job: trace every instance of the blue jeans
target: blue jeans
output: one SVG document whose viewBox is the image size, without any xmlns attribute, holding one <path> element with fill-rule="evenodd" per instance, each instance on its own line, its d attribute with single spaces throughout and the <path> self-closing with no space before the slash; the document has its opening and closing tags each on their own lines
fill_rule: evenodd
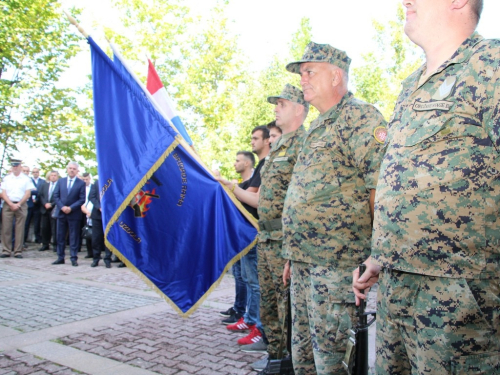
<svg viewBox="0 0 500 375">
<path fill-rule="evenodd" d="M 262 332 L 262 326 L 260 320 L 260 290 L 257 267 L 257 246 L 255 246 L 241 259 L 242 277 L 247 286 L 247 309 L 243 319 L 248 325 L 257 324 L 257 326 Z"/>
<path fill-rule="evenodd" d="M 235 300 L 233 308 L 236 312 L 242 315 L 246 312 L 247 298 L 247 289 L 245 281 L 242 278 L 241 261 L 238 261 L 233 265 L 232 270 L 235 281 Z"/>
</svg>

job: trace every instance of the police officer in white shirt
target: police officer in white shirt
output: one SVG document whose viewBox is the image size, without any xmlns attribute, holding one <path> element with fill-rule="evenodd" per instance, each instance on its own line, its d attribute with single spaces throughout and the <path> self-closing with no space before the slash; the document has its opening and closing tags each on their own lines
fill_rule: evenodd
<svg viewBox="0 0 500 375">
<path fill-rule="evenodd" d="M 11 159 L 12 172 L 3 179 L 2 184 L 2 192 L 1 196 L 4 201 L 2 212 L 2 251 L 0 258 L 10 257 L 13 251 L 15 258 L 23 258 L 22 254 L 25 225 L 28 210 L 27 201 L 30 197 L 33 184 L 30 178 L 21 172 L 21 160 Z M 12 228 L 15 216 L 15 240 L 14 249 L 12 249 Z"/>
</svg>

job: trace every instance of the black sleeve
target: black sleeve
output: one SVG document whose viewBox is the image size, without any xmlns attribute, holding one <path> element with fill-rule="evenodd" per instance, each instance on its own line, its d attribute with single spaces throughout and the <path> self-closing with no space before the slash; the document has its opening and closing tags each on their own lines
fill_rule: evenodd
<svg viewBox="0 0 500 375">
<path fill-rule="evenodd" d="M 259 188 L 261 184 L 261 179 L 260 172 L 265 162 L 265 158 L 260 161 L 259 162 L 254 172 L 254 173 L 250 179 L 249 187 L 252 187 Z"/>
</svg>

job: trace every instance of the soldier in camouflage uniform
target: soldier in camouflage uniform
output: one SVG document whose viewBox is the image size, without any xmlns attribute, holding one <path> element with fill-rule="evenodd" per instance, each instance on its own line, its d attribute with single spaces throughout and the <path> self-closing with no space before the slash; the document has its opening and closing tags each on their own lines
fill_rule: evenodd
<svg viewBox="0 0 500 375">
<path fill-rule="evenodd" d="M 292 358 L 296 374 L 332 374 L 343 373 L 342 360 L 345 354 L 348 333 L 354 313 L 354 297 L 350 290 L 353 269 L 370 253 L 371 231 L 371 202 L 378 177 L 378 172 L 384 151 L 385 119 L 375 107 L 353 97 L 347 88 L 350 59 L 345 53 L 329 45 L 322 45 L 311 42 L 306 48 L 302 61 L 287 64 L 287 70 L 301 75 L 301 83 L 305 100 L 319 110 L 320 116 L 311 123 L 295 165 L 283 208 L 283 257 L 291 261 L 292 341 Z M 287 266 L 284 276 L 290 271 Z"/>
<path fill-rule="evenodd" d="M 381 270 L 377 324 L 377 374 L 500 374 L 500 103 L 500 40 L 484 40 L 475 30 L 482 8 L 482 0 L 447 1 L 443 0 L 421 1 L 409 0 L 404 2 L 407 9 L 406 34 L 425 51 L 427 63 L 405 80 L 389 126 L 387 153 L 383 161 L 377 188 L 372 251 L 372 258 L 367 261 L 367 270 L 363 276 L 354 275 L 354 289 L 357 297 L 365 298 L 358 291 L 373 285 Z"/>
<path fill-rule="evenodd" d="M 262 177 L 262 183 L 259 192 L 258 210 L 259 216 L 258 262 L 259 282 L 261 286 L 261 300 L 260 307 L 261 319 L 268 342 L 267 350 L 270 358 L 276 358 L 281 337 L 287 333 L 282 331 L 283 323 L 287 313 L 285 304 L 287 291 L 282 281 L 282 274 L 285 262 L 281 255 L 282 241 L 283 237 L 281 216 L 285 197 L 305 131 L 303 124 L 308 112 L 309 106 L 304 100 L 302 92 L 294 86 L 287 84 L 279 96 L 268 97 L 268 102 L 275 104 L 276 124 L 282 129 L 283 134 L 273 146 L 261 173 Z"/>
<path fill-rule="evenodd" d="M 275 104 L 276 124 L 282 130 L 282 136 L 274 143 L 261 172 L 262 183 L 256 195 L 238 188 L 233 191 L 239 200 L 258 208 L 259 223 L 258 266 L 259 282 L 261 290 L 260 312 L 261 320 L 268 341 L 267 350 L 269 360 L 277 357 L 281 337 L 286 335 L 286 331 L 282 332 L 283 322 L 286 315 L 286 299 L 287 290 L 282 281 L 282 274 L 285 261 L 281 255 L 282 240 L 283 236 L 281 215 L 287 190 L 302 142 L 305 130 L 302 124 L 306 117 L 310 106 L 304 99 L 302 91 L 287 83 L 279 96 L 268 97 L 268 102 Z M 266 361 L 254 368 L 260 369 L 265 367 Z M 242 347 L 242 351 L 253 351 L 253 349 Z"/>
</svg>

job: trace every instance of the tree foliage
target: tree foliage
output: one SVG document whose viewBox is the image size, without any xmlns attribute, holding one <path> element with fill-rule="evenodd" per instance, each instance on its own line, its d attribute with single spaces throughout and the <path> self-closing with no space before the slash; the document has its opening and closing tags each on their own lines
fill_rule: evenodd
<svg viewBox="0 0 500 375">
<path fill-rule="evenodd" d="M 280 94 L 286 82 L 300 88 L 300 77 L 287 71 L 285 67 L 290 62 L 300 60 L 304 52 L 305 48 L 312 38 L 312 29 L 308 18 L 302 18 L 299 27 L 293 35 L 289 44 L 289 51 L 287 56 L 279 56 L 275 55 L 267 68 L 260 72 L 254 74 L 256 79 L 248 80 L 242 91 L 239 107 L 240 109 L 238 127 L 246 137 L 246 145 L 250 136 L 250 131 L 254 126 L 267 124 L 274 119 L 273 106 L 267 102 L 267 97 Z M 305 124 L 317 116 L 318 112 L 312 107 Z M 241 142 L 242 148 L 245 143 Z"/>
<path fill-rule="evenodd" d="M 58 157 L 53 160 L 52 166 L 63 166 L 69 158 L 77 154 L 83 157 L 91 157 L 94 149 L 91 132 L 88 127 L 89 109 L 80 109 L 73 90 L 57 88 L 57 83 L 61 74 L 67 67 L 67 61 L 79 51 L 78 41 L 79 37 L 70 30 L 68 22 L 61 16 L 59 3 L 54 0 L 2 0 L 0 8 L 0 142 L 2 148 L 1 162 L 3 166 L 6 159 L 16 152 L 20 143 L 24 142 L 40 150 L 51 152 Z M 75 150 L 74 145 L 78 145 L 81 149 Z M 78 14 L 78 10 L 72 9 L 73 13 Z"/>
<path fill-rule="evenodd" d="M 387 120 L 392 114 L 397 97 L 401 89 L 401 82 L 422 64 L 421 51 L 404 35 L 404 11 L 400 3 L 397 9 L 396 20 L 389 21 L 386 25 L 373 20 L 373 25 L 376 32 L 375 38 L 377 50 L 363 55 L 364 64 L 360 67 L 353 69 L 353 76 L 356 88 L 356 96 L 378 107 Z"/>
</svg>

